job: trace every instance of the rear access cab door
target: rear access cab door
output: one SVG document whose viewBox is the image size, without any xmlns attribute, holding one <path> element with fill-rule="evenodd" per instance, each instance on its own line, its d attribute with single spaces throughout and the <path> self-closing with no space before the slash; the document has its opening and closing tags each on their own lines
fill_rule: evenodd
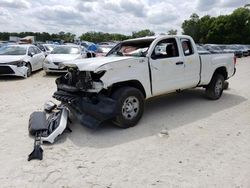
<svg viewBox="0 0 250 188">
<path fill-rule="evenodd" d="M 196 47 L 195 44 L 191 38 L 187 37 L 182 37 L 179 39 L 181 45 L 183 58 L 184 62 L 184 75 L 185 79 L 183 85 L 184 83 L 184 89 L 194 87 L 198 85 L 200 81 L 201 65 L 200 58 Z"/>
</svg>

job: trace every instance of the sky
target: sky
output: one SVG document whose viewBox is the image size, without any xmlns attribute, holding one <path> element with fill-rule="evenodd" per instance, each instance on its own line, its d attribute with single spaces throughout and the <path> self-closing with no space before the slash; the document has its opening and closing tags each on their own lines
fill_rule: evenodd
<svg viewBox="0 0 250 188">
<path fill-rule="evenodd" d="M 40 32 L 59 33 L 60 31 L 69 32 L 79 35 L 88 31 L 97 31 L 113 33 L 131 34 L 134 31 L 138 31 L 144 29 L 149 29 L 157 33 L 165 33 L 171 29 L 177 29 L 179 34 L 181 34 L 181 25 L 185 19 L 188 19 L 192 13 L 196 13 L 200 16 L 208 15 L 215 16 L 232 13 L 233 10 L 239 7 L 242 7 L 250 1 L 248 0 L 195 0 L 191 1 L 183 0 L 32 0 L 0 0 L 0 32 L 21 32 L 25 31 Z"/>
</svg>

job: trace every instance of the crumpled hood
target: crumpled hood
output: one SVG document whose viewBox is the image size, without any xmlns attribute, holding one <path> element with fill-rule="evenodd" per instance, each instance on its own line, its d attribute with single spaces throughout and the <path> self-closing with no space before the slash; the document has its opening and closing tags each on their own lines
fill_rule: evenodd
<svg viewBox="0 0 250 188">
<path fill-rule="evenodd" d="M 114 56 L 110 57 L 103 57 L 89 58 L 76 60 L 63 63 L 66 66 L 72 67 L 77 66 L 80 71 L 94 71 L 98 68 L 106 64 L 115 62 L 122 61 L 130 59 L 134 59 L 136 57 L 120 56 Z"/>
<path fill-rule="evenodd" d="M 0 55 L 0 64 L 3 63 L 9 63 L 10 62 L 23 60 L 25 57 L 25 55 Z"/>
<path fill-rule="evenodd" d="M 50 54 L 46 57 L 48 61 L 53 62 L 60 62 L 71 61 L 81 57 L 80 54 Z"/>
</svg>

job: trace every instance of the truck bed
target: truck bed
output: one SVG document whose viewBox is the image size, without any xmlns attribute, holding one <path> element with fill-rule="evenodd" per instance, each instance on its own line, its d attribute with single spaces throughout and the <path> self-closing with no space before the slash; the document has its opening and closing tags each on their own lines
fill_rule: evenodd
<svg viewBox="0 0 250 188">
<path fill-rule="evenodd" d="M 199 85 L 207 85 L 210 81 L 212 77 L 214 71 L 219 67 L 225 67 L 228 71 L 228 78 L 232 77 L 234 73 L 234 54 L 228 53 L 226 54 L 205 54 L 199 55 L 200 57 L 201 72 L 200 73 L 200 81 Z"/>
</svg>

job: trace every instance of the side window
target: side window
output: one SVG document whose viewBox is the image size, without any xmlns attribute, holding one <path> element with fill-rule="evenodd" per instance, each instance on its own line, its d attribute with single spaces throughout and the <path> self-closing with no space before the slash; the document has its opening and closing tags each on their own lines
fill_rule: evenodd
<svg viewBox="0 0 250 188">
<path fill-rule="evenodd" d="M 190 40 L 188 39 L 181 39 L 181 42 L 183 50 L 184 55 L 187 56 L 194 54 L 194 51 Z"/>
<path fill-rule="evenodd" d="M 42 53 L 41 52 L 41 51 L 38 47 L 34 47 L 34 50 L 36 54 Z"/>
<path fill-rule="evenodd" d="M 157 43 L 151 57 L 153 58 L 151 59 L 158 59 L 165 58 L 178 57 L 179 55 L 178 47 L 175 39 L 173 38 L 168 38 L 170 39 L 165 39 Z"/>
<path fill-rule="evenodd" d="M 29 55 L 33 54 L 34 56 L 35 52 L 33 47 L 29 47 L 28 54 Z"/>
</svg>

